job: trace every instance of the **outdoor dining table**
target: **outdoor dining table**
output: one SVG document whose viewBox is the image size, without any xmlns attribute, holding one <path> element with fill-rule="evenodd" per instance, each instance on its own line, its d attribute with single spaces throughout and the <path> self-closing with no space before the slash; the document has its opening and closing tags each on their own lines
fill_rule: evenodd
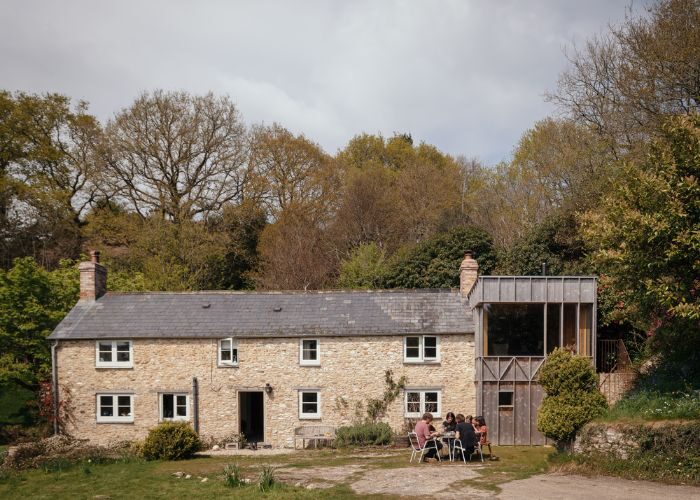
<svg viewBox="0 0 700 500">
<path fill-rule="evenodd" d="M 454 442 L 456 439 L 456 434 L 453 430 L 452 432 L 444 432 L 441 437 L 443 442 L 447 444 L 449 460 L 452 461 L 454 460 L 454 449 L 453 451 Z"/>
</svg>

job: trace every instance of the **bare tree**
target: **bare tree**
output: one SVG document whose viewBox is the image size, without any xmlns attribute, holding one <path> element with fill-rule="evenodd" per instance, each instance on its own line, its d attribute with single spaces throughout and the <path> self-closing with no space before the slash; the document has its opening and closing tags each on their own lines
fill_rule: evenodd
<svg viewBox="0 0 700 500">
<path fill-rule="evenodd" d="M 667 114 L 694 114 L 700 110 L 700 0 L 663 0 L 654 4 L 643 15 L 630 11 L 624 23 L 619 26 L 611 26 L 608 33 L 589 40 L 582 49 L 575 49 L 569 56 L 571 67 L 560 76 L 557 90 L 547 96 L 575 120 L 591 126 L 598 132 L 612 139 L 611 145 L 623 152 L 655 131 Z"/>
<path fill-rule="evenodd" d="M 204 96 L 194 96 L 184 92 L 167 92 L 160 90 L 151 93 L 144 93 L 128 108 L 119 113 L 107 126 L 104 156 L 114 184 L 123 198 L 143 217 L 155 213 L 175 222 L 191 219 L 217 211 L 226 203 L 240 201 L 248 178 L 246 138 L 246 131 L 235 105 L 228 97 L 216 97 L 210 93 Z"/>
</svg>

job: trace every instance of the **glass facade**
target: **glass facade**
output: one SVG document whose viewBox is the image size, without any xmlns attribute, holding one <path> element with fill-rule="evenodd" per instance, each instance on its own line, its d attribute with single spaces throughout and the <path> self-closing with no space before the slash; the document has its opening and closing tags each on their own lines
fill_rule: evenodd
<svg viewBox="0 0 700 500">
<path fill-rule="evenodd" d="M 491 303 L 483 305 L 482 324 L 484 356 L 543 356 L 550 353 L 556 348 L 561 346 L 585 356 L 593 356 L 591 343 L 593 319 L 593 304 L 557 303 Z"/>
</svg>

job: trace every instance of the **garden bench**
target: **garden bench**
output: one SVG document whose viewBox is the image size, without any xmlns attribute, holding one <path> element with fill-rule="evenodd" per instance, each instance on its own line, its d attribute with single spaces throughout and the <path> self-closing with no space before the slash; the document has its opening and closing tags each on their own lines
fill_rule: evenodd
<svg viewBox="0 0 700 500">
<path fill-rule="evenodd" d="M 329 444 L 332 444 L 336 437 L 336 431 L 335 427 L 326 425 L 309 425 L 295 428 L 294 433 L 294 445 L 295 449 L 298 440 L 302 440 L 302 448 L 306 448 L 306 441 L 314 441 L 314 447 L 317 447 L 319 441 L 325 441 Z"/>
</svg>

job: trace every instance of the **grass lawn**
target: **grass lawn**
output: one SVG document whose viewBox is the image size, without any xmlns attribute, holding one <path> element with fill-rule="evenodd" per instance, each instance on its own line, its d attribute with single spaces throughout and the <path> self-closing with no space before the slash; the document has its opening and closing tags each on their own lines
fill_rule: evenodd
<svg viewBox="0 0 700 500">
<path fill-rule="evenodd" d="M 262 496 L 255 484 L 233 489 L 223 483 L 222 470 L 227 463 L 236 463 L 241 469 L 244 477 L 255 481 L 263 466 L 288 467 L 313 471 L 314 467 L 362 465 L 364 470 L 408 467 L 409 450 L 368 450 L 348 449 L 308 451 L 286 455 L 264 456 L 230 456 L 202 457 L 180 462 L 147 462 L 137 461 L 95 465 L 82 464 L 55 471 L 34 470 L 0 477 L 0 498 L 66 499 L 93 498 L 97 495 L 105 495 L 113 499 L 124 498 L 217 498 L 223 496 L 234 496 L 245 499 Z M 547 457 L 552 448 L 538 447 L 499 447 L 496 451 L 499 461 L 468 465 L 478 471 L 479 477 L 462 483 L 481 489 L 498 490 L 498 484 L 510 480 L 524 478 L 547 470 Z M 282 484 L 264 495 L 268 498 L 350 498 L 355 496 L 350 487 L 349 480 L 338 482 L 333 488 L 316 490 Z M 443 467 L 447 472 L 457 465 L 437 464 L 423 464 L 414 466 L 437 474 Z M 177 479 L 172 474 L 179 471 L 192 475 L 191 479 Z M 204 477 L 209 479 L 205 482 L 201 482 Z"/>
</svg>

